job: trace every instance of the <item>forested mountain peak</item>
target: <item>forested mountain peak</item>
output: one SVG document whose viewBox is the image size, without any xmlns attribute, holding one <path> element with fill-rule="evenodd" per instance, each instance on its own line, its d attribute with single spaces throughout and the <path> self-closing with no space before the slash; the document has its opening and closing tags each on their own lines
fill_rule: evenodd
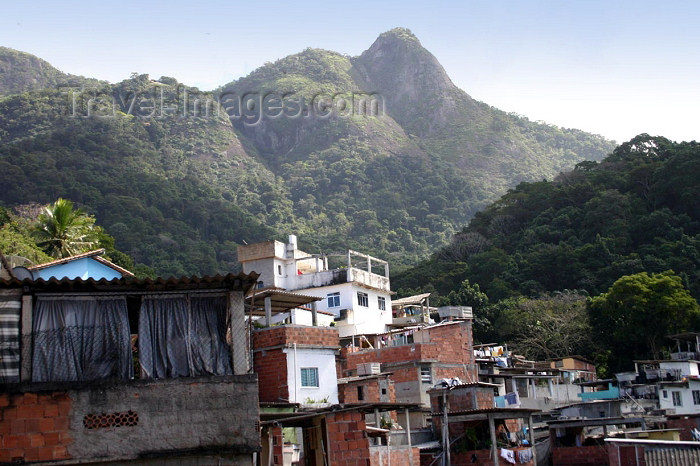
<svg viewBox="0 0 700 466">
<path fill-rule="evenodd" d="M 98 81 L 64 73 L 57 69 L 47 62 L 31 54 L 0 46 L 0 95 L 8 95 L 49 88 L 61 85 L 79 85 L 88 82 L 94 84 Z"/>
<path fill-rule="evenodd" d="M 0 182 L 4 187 L 0 200 L 8 208 L 31 202 L 46 203 L 63 196 L 84 207 L 116 238 L 117 247 L 163 275 L 226 272 L 235 267 L 235 244 L 297 234 L 304 249 L 329 251 L 351 247 L 391 260 L 395 270 L 427 256 L 435 247 L 445 244 L 479 209 L 520 181 L 549 178 L 583 160 L 600 160 L 614 145 L 600 136 L 529 121 L 474 100 L 452 83 L 442 66 L 409 30 L 398 28 L 382 34 L 361 56 L 353 57 L 313 47 L 265 65 L 209 94 L 182 85 L 173 78 L 154 79 L 137 74 L 117 84 L 79 80 L 76 100 L 61 87 L 73 78 L 48 67 L 47 78 L 34 82 L 31 74 L 0 70 L 0 81 L 25 82 L 26 87 L 13 87 L 0 102 Z"/>
</svg>

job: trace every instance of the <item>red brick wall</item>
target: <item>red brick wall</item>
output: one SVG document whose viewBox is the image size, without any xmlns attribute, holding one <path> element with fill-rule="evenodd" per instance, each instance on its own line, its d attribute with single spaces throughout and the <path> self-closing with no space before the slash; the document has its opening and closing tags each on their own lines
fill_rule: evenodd
<svg viewBox="0 0 700 466">
<path fill-rule="evenodd" d="M 608 454 L 608 463 L 604 463 L 611 466 L 645 466 L 646 464 L 644 458 L 644 446 L 624 445 L 618 445 L 610 444 L 607 446 Z"/>
<path fill-rule="evenodd" d="M 681 429 L 680 436 L 680 441 L 691 441 L 693 440 L 690 432 L 694 429 L 700 428 L 700 417 L 694 417 L 684 416 L 679 418 L 668 418 L 667 423 L 667 428 L 674 429 Z"/>
<path fill-rule="evenodd" d="M 391 448 L 387 451 L 387 446 L 370 447 L 370 464 L 373 466 L 420 466 L 420 450 L 416 448 L 401 447 Z"/>
<path fill-rule="evenodd" d="M 254 371 L 258 376 L 258 386 L 259 400 L 262 402 L 272 402 L 287 401 L 289 397 L 287 374 L 287 356 L 280 347 L 279 349 L 262 351 L 254 353 Z"/>
<path fill-rule="evenodd" d="M 283 345 L 289 345 L 296 343 L 299 345 L 309 345 L 329 347 L 335 347 L 339 346 L 339 335 L 337 329 L 329 327 L 313 327 L 307 326 L 285 325 L 265 328 L 256 330 L 253 335 L 253 345 L 254 349 L 268 348 Z"/>
<path fill-rule="evenodd" d="M 340 412 L 326 415 L 326 419 L 328 435 L 330 441 L 329 452 L 330 463 L 335 466 L 366 466 L 370 464 L 369 442 L 365 435 L 364 431 L 366 427 L 362 412 Z"/>
<path fill-rule="evenodd" d="M 271 402 L 288 401 L 289 393 L 287 377 L 287 358 L 282 348 L 294 344 L 308 346 L 334 347 L 339 345 L 338 329 L 323 327 L 293 326 L 279 326 L 260 329 L 254 332 L 253 337 L 254 359 L 254 371 L 258 374 L 259 386 L 259 400 L 263 402 Z"/>
<path fill-rule="evenodd" d="M 455 453 L 454 450 L 451 454 L 450 459 L 453 466 L 491 466 L 495 463 L 491 456 L 491 451 L 487 449 L 485 450 L 478 450 Z M 434 463 L 435 459 L 432 455 L 436 453 L 425 453 L 420 456 L 420 466 L 426 466 L 439 464 L 439 460 Z M 499 456 L 499 464 L 509 464 Z M 527 466 L 532 466 L 533 462 L 531 461 L 527 463 L 521 463 Z"/>
<path fill-rule="evenodd" d="M 373 378 L 369 379 L 353 381 L 343 384 L 338 385 L 338 395 L 340 403 L 356 403 L 360 402 L 377 403 L 381 402 L 381 391 L 378 378 Z M 395 402 L 396 400 L 394 383 L 392 379 L 388 379 L 387 395 L 389 396 L 389 402 Z M 358 386 L 362 386 L 364 393 L 364 400 L 358 400 Z"/>
<path fill-rule="evenodd" d="M 282 431 L 282 427 L 271 427 L 271 439 L 273 444 L 272 448 L 273 462 L 274 465 L 283 465 L 283 448 L 284 444 Z"/>
<path fill-rule="evenodd" d="M 608 452 L 605 446 L 587 446 L 585 447 L 556 447 L 552 449 L 552 462 L 556 465 L 579 466 L 587 465 L 596 466 L 608 465 Z"/>
<path fill-rule="evenodd" d="M 382 370 L 389 370 L 394 373 L 393 379 L 397 382 L 401 382 L 399 372 L 405 369 L 391 367 L 392 364 L 414 361 L 424 361 L 437 363 L 434 368 L 434 378 L 460 377 L 465 382 L 478 380 L 477 370 L 474 365 L 472 331 L 471 322 L 465 321 L 460 323 L 434 327 L 422 331 L 428 334 L 427 338 L 428 342 L 366 350 L 343 348 L 338 363 L 341 375 L 346 376 L 354 374 L 359 363 L 378 362 L 388 365 L 388 369 L 382 366 Z M 410 380 L 418 380 L 417 368 L 410 369 L 415 372 L 416 376 L 405 374 Z M 456 367 L 441 367 L 439 363 L 459 365 Z M 469 368 L 465 373 L 464 365 Z"/>
<path fill-rule="evenodd" d="M 66 447 L 72 442 L 69 433 L 69 415 L 71 408 L 71 400 L 65 392 L 53 392 L 44 394 L 29 393 L 19 394 L 0 394 L 0 462 L 39 461 L 48 461 L 70 458 Z"/>
</svg>

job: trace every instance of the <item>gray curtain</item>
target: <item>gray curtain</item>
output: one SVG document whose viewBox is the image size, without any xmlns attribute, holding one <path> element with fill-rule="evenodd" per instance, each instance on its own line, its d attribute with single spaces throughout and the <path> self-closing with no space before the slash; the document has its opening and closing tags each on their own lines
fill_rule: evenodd
<svg viewBox="0 0 700 466">
<path fill-rule="evenodd" d="M 232 375 L 230 347 L 226 343 L 227 300 L 223 295 L 221 297 L 192 297 L 190 301 L 191 305 L 192 331 L 191 336 L 192 374 L 196 376 L 203 375 Z"/>
<path fill-rule="evenodd" d="M 32 380 L 36 382 L 55 381 L 87 381 L 113 378 L 128 379 L 133 376 L 133 365 L 131 357 L 130 334 L 126 301 L 124 297 L 60 299 L 38 297 L 34 308 L 33 335 Z"/>
<path fill-rule="evenodd" d="M 0 296 L 0 384 L 20 382 L 20 329 L 21 297 L 14 297 Z"/>
<path fill-rule="evenodd" d="M 139 351 L 141 367 L 146 377 L 153 378 L 165 378 L 207 375 L 227 375 L 232 373 L 230 351 L 225 339 L 226 325 L 226 297 L 191 297 L 179 295 L 146 296 L 142 303 L 139 321 Z"/>
</svg>

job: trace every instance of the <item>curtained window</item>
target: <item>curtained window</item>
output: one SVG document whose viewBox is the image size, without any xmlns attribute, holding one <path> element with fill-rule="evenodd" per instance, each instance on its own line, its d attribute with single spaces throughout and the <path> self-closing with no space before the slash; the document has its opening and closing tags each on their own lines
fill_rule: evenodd
<svg viewBox="0 0 700 466">
<path fill-rule="evenodd" d="M 96 297 L 62 298 L 38 297 L 34 308 L 32 378 L 33 382 L 64 381 L 87 381 L 113 378 L 128 379 L 133 376 L 133 367 L 131 357 L 130 334 L 126 301 L 125 297 Z"/>
<path fill-rule="evenodd" d="M 145 297 L 142 303 L 139 319 L 139 353 L 141 368 L 147 378 L 163 378 L 211 375 L 232 375 L 230 347 L 226 344 L 227 301 L 225 296 L 156 295 Z"/>
</svg>

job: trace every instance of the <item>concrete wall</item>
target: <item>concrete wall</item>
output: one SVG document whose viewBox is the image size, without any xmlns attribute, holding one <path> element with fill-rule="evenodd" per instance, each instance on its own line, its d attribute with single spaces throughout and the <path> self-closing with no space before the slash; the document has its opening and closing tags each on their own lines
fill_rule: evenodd
<svg viewBox="0 0 700 466">
<path fill-rule="evenodd" d="M 324 300 L 317 302 L 317 309 L 333 313 L 337 317 L 342 309 L 351 309 L 347 321 L 335 322 L 341 337 L 365 333 L 369 334 L 380 333 L 386 331 L 386 326 L 392 322 L 391 303 L 391 296 L 388 291 L 381 291 L 365 288 L 353 283 L 341 283 L 336 285 L 297 289 L 296 291 L 302 294 L 320 297 Z M 328 307 L 327 295 L 336 292 L 340 293 L 340 307 Z M 358 305 L 357 292 L 362 292 L 368 294 L 368 307 L 362 307 Z M 379 310 L 378 301 L 379 296 L 384 297 L 386 305 L 384 311 Z"/>
<path fill-rule="evenodd" d="M 335 350 L 329 349 L 297 348 L 287 348 L 283 350 L 287 356 L 287 380 L 290 397 L 290 402 L 306 404 L 323 403 L 338 404 L 338 391 L 335 362 Z M 302 387 L 301 382 L 301 368 L 317 368 L 319 387 Z"/>
<path fill-rule="evenodd" d="M 699 376 L 698 363 L 694 361 L 663 361 L 665 362 L 660 362 L 659 366 L 662 371 L 679 371 L 682 376 Z"/>
<path fill-rule="evenodd" d="M 313 327 L 293 325 L 286 325 L 256 330 L 253 335 L 254 361 L 254 369 L 259 379 L 260 400 L 268 402 L 288 401 L 297 398 L 302 404 L 307 397 L 317 400 L 327 397 L 337 403 L 337 394 L 335 350 L 339 348 L 338 330 L 331 327 Z M 319 380 L 325 384 L 317 390 L 300 388 L 299 367 L 319 367 Z M 293 347 L 297 343 L 297 371 L 294 370 Z M 315 359 L 313 355 L 319 356 L 322 360 Z M 295 389 L 295 379 L 297 384 Z"/>
<path fill-rule="evenodd" d="M 410 448 L 407 446 L 370 446 L 370 465 L 375 466 L 420 466 L 420 450 L 414 447 Z"/>
<path fill-rule="evenodd" d="M 694 403 L 692 392 L 695 390 L 700 390 L 700 382 L 693 380 L 687 380 L 687 386 L 681 385 L 659 384 L 659 408 L 664 409 L 675 410 L 675 414 L 700 414 L 700 405 Z M 673 401 L 673 392 L 677 392 L 680 394 L 681 402 L 681 406 L 674 406 Z M 665 390 L 667 397 L 662 396 Z"/>
<path fill-rule="evenodd" d="M 153 381 L 142 380 L 114 385 L 97 385 L 80 388 L 68 385 L 63 388 L 55 384 L 39 384 L 14 387 L 17 392 L 0 395 L 1 436 L 0 461 L 100 460 L 125 461 L 162 457 L 171 459 L 187 457 L 196 465 L 198 456 L 218 455 L 240 464 L 251 464 L 252 452 L 259 450 L 259 434 L 255 426 L 259 418 L 256 376 L 252 375 L 172 379 Z"/>
</svg>

